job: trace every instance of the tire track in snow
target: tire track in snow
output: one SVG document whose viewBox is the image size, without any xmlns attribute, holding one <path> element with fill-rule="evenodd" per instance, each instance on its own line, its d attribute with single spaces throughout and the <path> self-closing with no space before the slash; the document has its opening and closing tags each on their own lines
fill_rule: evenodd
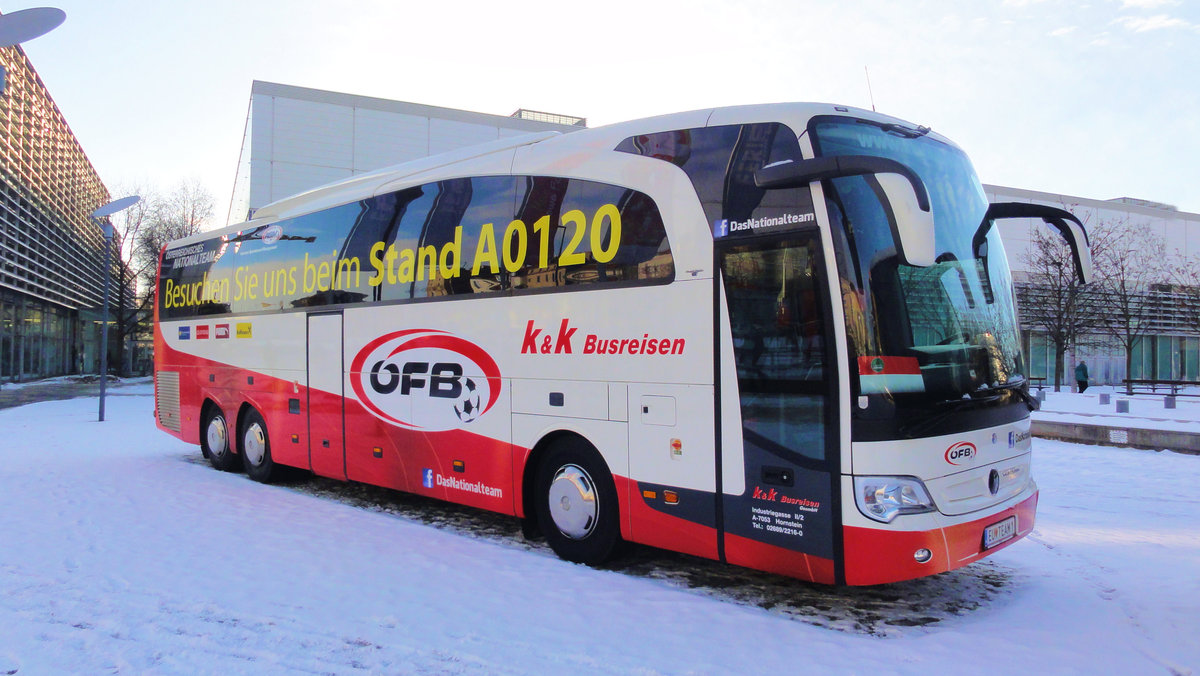
<svg viewBox="0 0 1200 676">
<path fill-rule="evenodd" d="M 623 554 L 603 568 L 740 605 L 754 607 L 800 622 L 839 631 L 887 638 L 934 630 L 996 604 L 1014 585 L 1013 570 L 989 559 L 937 576 L 873 587 L 829 587 L 677 553 L 636 545 L 626 545 Z M 364 484 L 350 483 L 300 474 L 281 485 L 290 489 L 379 513 L 387 514 L 549 557 L 555 556 L 543 540 L 531 541 L 524 538 L 517 518 Z M 207 465 L 206 461 L 198 454 L 186 457 L 188 462 Z"/>
</svg>

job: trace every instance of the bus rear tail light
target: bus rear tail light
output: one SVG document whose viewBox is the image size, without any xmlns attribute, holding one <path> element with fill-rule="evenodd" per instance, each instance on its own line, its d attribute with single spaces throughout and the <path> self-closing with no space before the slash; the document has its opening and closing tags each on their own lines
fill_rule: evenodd
<svg viewBox="0 0 1200 676">
<path fill-rule="evenodd" d="M 869 518 L 884 523 L 889 523 L 899 515 L 934 511 L 935 506 L 924 485 L 920 480 L 912 477 L 869 477 L 855 477 L 855 499 L 860 512 Z"/>
</svg>

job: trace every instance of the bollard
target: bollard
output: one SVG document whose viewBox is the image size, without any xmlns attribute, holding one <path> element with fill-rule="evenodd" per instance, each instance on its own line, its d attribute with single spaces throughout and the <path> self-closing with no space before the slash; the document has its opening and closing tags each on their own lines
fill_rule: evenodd
<svg viewBox="0 0 1200 676">
<path fill-rule="evenodd" d="M 1129 400 L 1125 399 L 1118 399 L 1116 402 L 1116 413 L 1129 413 Z"/>
<path fill-rule="evenodd" d="M 1108 393 L 1099 393 L 1099 401 L 1100 405 L 1107 405 L 1111 403 L 1111 395 Z"/>
<path fill-rule="evenodd" d="M 1176 395 L 1168 395 L 1164 397 L 1164 409 L 1176 409 Z"/>
</svg>

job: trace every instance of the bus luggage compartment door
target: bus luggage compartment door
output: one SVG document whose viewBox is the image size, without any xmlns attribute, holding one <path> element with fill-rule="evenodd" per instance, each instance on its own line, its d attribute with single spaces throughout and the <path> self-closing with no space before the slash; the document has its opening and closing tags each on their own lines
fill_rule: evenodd
<svg viewBox="0 0 1200 676">
<path fill-rule="evenodd" d="M 311 470 L 317 475 L 346 480 L 344 450 L 344 361 L 342 314 L 309 314 L 307 328 L 307 363 L 309 447 L 309 459 Z"/>
<path fill-rule="evenodd" d="M 713 387 L 705 385 L 650 384 L 634 383 L 628 386 L 629 475 L 637 478 L 630 497 L 633 505 L 631 531 L 636 542 L 714 559 L 718 556 L 714 432 L 712 416 Z"/>
</svg>

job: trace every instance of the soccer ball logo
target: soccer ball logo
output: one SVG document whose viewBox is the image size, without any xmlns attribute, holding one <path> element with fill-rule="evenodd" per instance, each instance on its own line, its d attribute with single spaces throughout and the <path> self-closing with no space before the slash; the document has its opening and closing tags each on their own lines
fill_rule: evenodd
<svg viewBox="0 0 1200 676">
<path fill-rule="evenodd" d="M 428 329 L 406 329 L 382 335 L 360 348 L 351 363 L 351 384 L 359 402 L 373 415 L 389 424 L 408 429 L 433 432 L 461 429 L 483 416 L 498 402 L 503 383 L 499 368 L 492 357 L 478 345 L 443 331 Z"/>
<path fill-rule="evenodd" d="M 482 409 L 480 395 L 476 384 L 474 380 L 466 377 L 464 385 L 464 397 L 455 405 L 454 410 L 459 420 L 464 423 L 469 423 L 478 417 Z"/>
</svg>

